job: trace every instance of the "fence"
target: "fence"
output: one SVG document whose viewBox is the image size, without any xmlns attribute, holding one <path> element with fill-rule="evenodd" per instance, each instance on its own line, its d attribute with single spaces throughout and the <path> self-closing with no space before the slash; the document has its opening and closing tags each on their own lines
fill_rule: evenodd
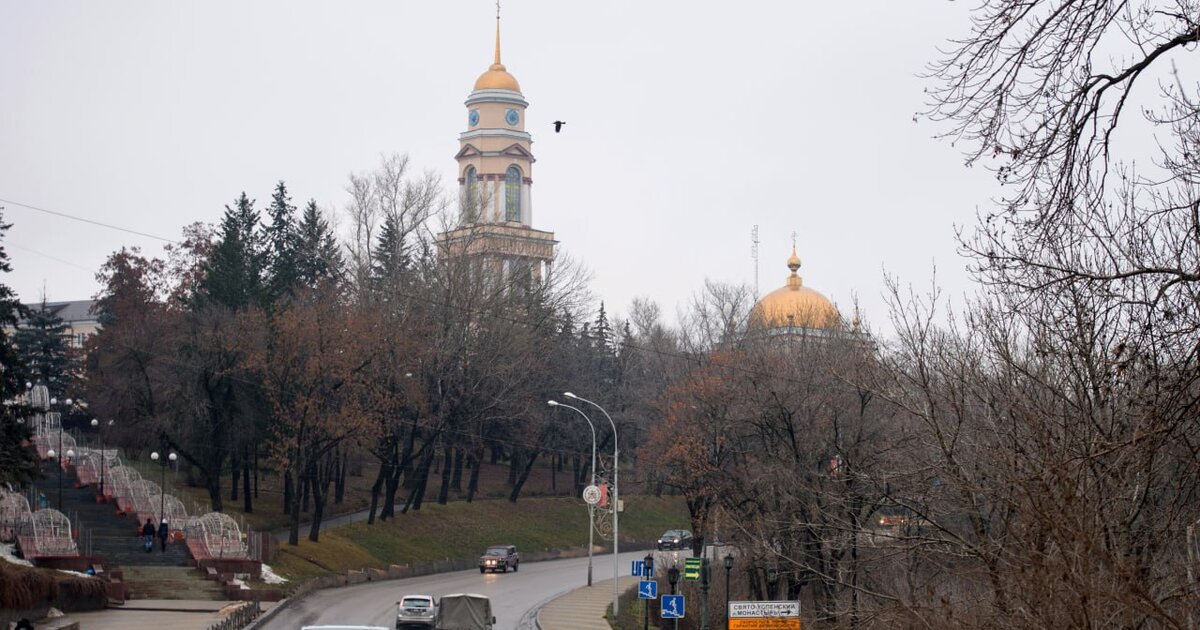
<svg viewBox="0 0 1200 630">
<path fill-rule="evenodd" d="M 210 626 L 208 630 L 240 630 L 251 624 L 262 612 L 259 600 L 256 599 L 240 607 L 224 619 Z"/>
</svg>

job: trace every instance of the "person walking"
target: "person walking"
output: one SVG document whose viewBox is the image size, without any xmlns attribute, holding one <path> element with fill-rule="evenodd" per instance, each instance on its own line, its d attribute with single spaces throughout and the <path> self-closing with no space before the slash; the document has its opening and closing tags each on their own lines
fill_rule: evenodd
<svg viewBox="0 0 1200 630">
<path fill-rule="evenodd" d="M 161 551 L 165 552 L 169 531 L 168 522 L 166 518 L 163 518 L 158 528 L 158 535 L 161 545 Z"/>
<path fill-rule="evenodd" d="M 153 541 L 155 534 L 155 528 L 150 518 L 148 518 L 142 528 L 142 533 L 144 541 L 144 546 L 145 552 L 150 553 L 153 547 Z"/>
</svg>

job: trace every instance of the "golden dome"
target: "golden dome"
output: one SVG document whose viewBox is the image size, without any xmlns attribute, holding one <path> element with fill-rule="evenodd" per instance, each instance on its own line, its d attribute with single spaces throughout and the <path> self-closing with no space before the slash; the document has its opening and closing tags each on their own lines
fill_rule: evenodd
<svg viewBox="0 0 1200 630">
<path fill-rule="evenodd" d="M 520 92 L 519 84 L 513 75 L 507 72 L 506 67 L 501 63 L 500 44 L 499 17 L 497 20 L 495 57 L 494 62 L 485 73 L 480 76 L 475 83 L 474 90 L 493 89 L 500 89 Z"/>
<path fill-rule="evenodd" d="M 785 286 L 773 291 L 762 298 L 751 311 L 751 325 L 763 328 L 803 328 L 826 329 L 838 328 L 841 324 L 841 316 L 830 300 L 816 290 L 803 286 L 802 279 L 797 273 L 801 263 L 794 249 L 786 264 L 791 271 Z"/>
</svg>

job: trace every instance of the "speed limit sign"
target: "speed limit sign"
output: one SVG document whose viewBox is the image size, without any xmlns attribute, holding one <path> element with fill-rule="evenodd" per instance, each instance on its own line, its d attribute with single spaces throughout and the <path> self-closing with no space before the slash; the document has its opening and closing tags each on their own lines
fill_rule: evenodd
<svg viewBox="0 0 1200 630">
<path fill-rule="evenodd" d="M 583 490 L 582 497 L 585 502 L 590 505 L 594 505 L 598 504 L 601 498 L 601 491 L 599 487 L 595 485 L 589 485 Z"/>
</svg>

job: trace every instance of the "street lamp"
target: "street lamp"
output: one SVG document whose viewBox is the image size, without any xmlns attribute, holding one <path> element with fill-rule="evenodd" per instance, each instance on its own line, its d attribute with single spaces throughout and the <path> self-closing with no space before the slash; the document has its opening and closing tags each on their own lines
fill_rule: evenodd
<svg viewBox="0 0 1200 630">
<path fill-rule="evenodd" d="M 62 483 L 63 463 L 62 459 L 63 449 L 63 427 L 62 423 L 61 412 L 53 412 L 59 425 L 59 435 L 57 456 L 59 456 L 58 465 L 58 494 L 57 499 L 58 509 L 61 513 L 62 507 Z M 56 453 L 54 449 L 50 449 L 47 453 L 50 458 L 56 458 Z M 63 401 L 65 406 L 69 408 L 72 403 L 72 399 L 68 398 Z M 74 457 L 74 450 L 68 450 L 66 454 L 68 458 Z M 50 402 L 52 406 L 56 406 L 58 402 L 57 398 L 52 398 Z"/>
<path fill-rule="evenodd" d="M 99 419 L 93 418 L 90 422 L 91 426 L 98 429 L 100 437 L 101 449 L 100 448 L 101 460 L 100 489 L 100 497 L 102 502 L 106 501 L 105 488 L 105 463 L 106 458 L 105 451 L 105 444 L 104 440 L 106 427 L 110 427 L 115 423 L 113 419 L 108 420 L 105 427 L 101 427 Z"/>
<path fill-rule="evenodd" d="M 644 614 L 644 621 L 643 630 L 648 630 L 649 606 L 649 602 L 643 602 Z M 648 554 L 644 559 L 644 567 L 652 567 L 654 558 L 652 554 Z"/>
<path fill-rule="evenodd" d="M 680 573 L 678 567 L 672 566 L 667 572 L 669 585 L 671 590 L 671 595 L 676 595 L 676 586 L 678 582 Z M 678 630 L 678 617 L 673 618 L 673 626 L 675 630 Z"/>
<path fill-rule="evenodd" d="M 165 503 L 165 472 L 168 462 L 176 462 L 177 456 L 174 452 L 170 452 L 165 460 L 161 462 L 160 487 L 160 511 L 158 515 L 161 522 L 164 517 Z M 159 453 L 156 451 L 151 453 L 151 459 L 157 462 L 161 459 Z"/>
<path fill-rule="evenodd" d="M 618 590 L 619 572 L 619 513 L 620 509 L 618 477 L 619 473 L 619 443 L 617 429 L 611 417 L 605 409 L 596 403 L 578 396 L 570 392 L 564 392 L 564 396 L 592 405 L 601 411 L 609 421 L 613 431 L 613 446 L 614 450 L 613 473 L 613 527 L 614 547 L 613 614 L 615 619 L 619 611 L 619 594 Z"/>
<path fill-rule="evenodd" d="M 595 425 L 582 410 L 572 406 L 559 403 L 553 399 L 546 402 L 553 407 L 564 407 L 575 411 L 581 415 L 587 421 L 592 433 L 591 487 L 595 487 L 596 461 L 596 436 Z M 593 557 L 594 511 L 595 507 L 593 503 L 588 503 L 589 519 L 588 567 L 587 576 L 587 586 L 591 586 L 593 582 Z"/>
<path fill-rule="evenodd" d="M 724 565 L 726 574 L 725 587 L 725 598 L 726 602 L 725 613 L 725 626 L 728 627 L 729 623 L 730 595 L 730 575 L 734 562 L 734 558 L 731 552 L 724 557 Z"/>
</svg>

